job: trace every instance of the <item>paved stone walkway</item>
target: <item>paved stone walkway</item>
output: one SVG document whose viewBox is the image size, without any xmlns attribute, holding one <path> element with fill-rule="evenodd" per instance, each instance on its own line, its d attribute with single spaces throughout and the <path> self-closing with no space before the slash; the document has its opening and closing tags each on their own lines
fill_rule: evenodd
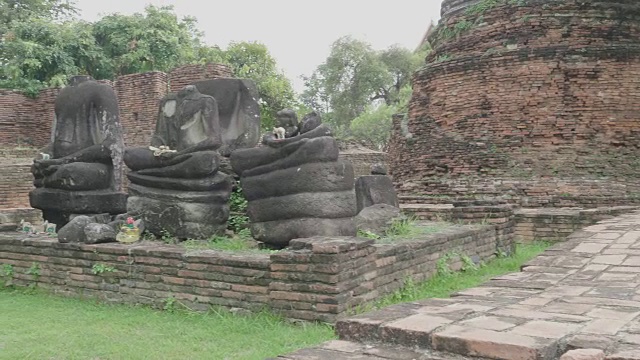
<svg viewBox="0 0 640 360">
<path fill-rule="evenodd" d="M 450 359 L 469 359 L 473 357 L 512 360 L 545 360 L 557 359 L 567 351 L 575 349 L 602 349 L 610 360 L 640 360 L 640 211 L 605 221 L 572 234 L 565 242 L 556 245 L 524 266 L 521 272 L 494 278 L 481 286 L 463 291 L 448 299 L 433 299 L 397 305 L 341 321 L 336 324 L 336 330 L 341 340 L 327 343 L 317 348 L 304 350 L 279 358 L 300 360 L 323 359 Z"/>
</svg>

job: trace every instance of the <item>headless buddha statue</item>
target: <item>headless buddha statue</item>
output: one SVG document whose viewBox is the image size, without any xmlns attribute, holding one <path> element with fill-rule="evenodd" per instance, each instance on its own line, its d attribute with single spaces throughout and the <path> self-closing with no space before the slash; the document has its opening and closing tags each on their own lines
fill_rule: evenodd
<svg viewBox="0 0 640 360">
<path fill-rule="evenodd" d="M 89 76 L 74 76 L 66 88 L 62 89 L 55 102 L 55 115 L 51 143 L 41 152 L 48 155 L 47 159 L 35 160 L 32 169 L 36 189 L 30 195 L 31 205 L 44 211 L 45 219 L 60 225 L 65 223 L 67 214 L 98 213 L 117 213 L 124 210 L 126 195 L 119 192 L 121 185 L 121 162 L 124 148 L 116 94 L 110 86 L 95 82 Z"/>
<path fill-rule="evenodd" d="M 133 171 L 127 175 L 131 182 L 127 207 L 129 214 L 143 219 L 148 231 L 159 236 L 164 230 L 181 239 L 191 238 L 195 239 L 206 238 L 224 231 L 229 214 L 228 202 L 232 188 L 232 177 L 218 171 L 220 155 L 216 150 L 222 145 L 217 102 L 213 97 L 201 94 L 196 87 L 191 85 L 186 87 L 177 94 L 171 94 L 165 97 L 161 103 L 155 132 L 149 148 L 132 148 L 125 151 L 124 163 Z"/>
<path fill-rule="evenodd" d="M 125 163 L 135 174 L 128 175 L 132 182 L 136 182 L 136 174 L 147 177 L 168 178 L 198 178 L 210 175 L 217 170 L 217 155 L 216 151 L 221 145 L 220 128 L 216 101 L 211 97 L 200 94 L 194 86 L 190 85 L 176 95 L 171 94 L 164 99 L 161 105 L 154 135 L 151 142 L 151 147 L 158 148 L 163 145 L 176 152 L 169 151 L 156 155 L 151 148 L 132 148 L 126 150 L 124 159 Z"/>
<path fill-rule="evenodd" d="M 116 149 L 123 149 L 121 130 L 119 125 L 117 98 L 109 86 L 94 82 L 90 77 L 76 76 L 71 79 L 70 86 L 60 92 L 55 105 L 55 117 L 52 134 L 52 141 L 42 152 L 51 155 L 49 160 L 35 160 L 32 170 L 35 178 L 34 185 L 40 187 L 70 190 L 79 190 L 120 189 L 120 177 L 113 173 L 113 166 L 119 164 L 121 156 Z"/>
</svg>

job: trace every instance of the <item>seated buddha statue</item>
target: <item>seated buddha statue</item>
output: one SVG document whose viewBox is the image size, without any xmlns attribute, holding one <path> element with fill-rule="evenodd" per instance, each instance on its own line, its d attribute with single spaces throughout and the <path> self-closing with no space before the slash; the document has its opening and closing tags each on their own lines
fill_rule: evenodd
<svg viewBox="0 0 640 360">
<path fill-rule="evenodd" d="M 217 104 L 213 97 L 202 95 L 193 85 L 189 85 L 177 94 L 169 94 L 162 102 L 154 134 L 152 138 L 150 148 L 127 148 L 124 158 L 125 163 L 135 174 L 130 177 L 132 182 L 136 182 L 136 175 L 141 175 L 162 178 L 197 178 L 209 175 L 217 169 L 217 161 L 218 155 L 216 151 L 221 145 L 220 129 Z M 168 151 L 156 156 L 153 148 L 158 148 L 164 146 L 176 152 Z"/>
<path fill-rule="evenodd" d="M 68 216 L 74 214 L 120 213 L 125 211 L 126 194 L 121 192 L 121 165 L 124 146 L 119 118 L 119 112 L 116 94 L 110 86 L 98 83 L 88 76 L 76 76 L 71 78 L 68 86 L 61 90 L 55 102 L 55 115 L 52 130 L 52 142 L 41 151 L 47 158 L 35 160 L 32 168 L 35 190 L 29 194 L 32 207 L 42 209 L 45 219 L 61 228 L 68 220 Z"/>
<path fill-rule="evenodd" d="M 157 235 L 161 235 L 166 231 L 179 238 L 206 238 L 224 231 L 229 214 L 228 202 L 232 186 L 232 178 L 219 171 L 219 155 L 216 150 L 222 145 L 217 102 L 213 97 L 201 94 L 195 86 L 189 85 L 176 94 L 169 94 L 161 102 L 155 132 L 152 138 L 150 147 L 127 149 L 123 160 L 132 171 L 127 175 L 130 181 L 127 211 L 130 215 L 143 219 L 147 230 Z"/>
</svg>

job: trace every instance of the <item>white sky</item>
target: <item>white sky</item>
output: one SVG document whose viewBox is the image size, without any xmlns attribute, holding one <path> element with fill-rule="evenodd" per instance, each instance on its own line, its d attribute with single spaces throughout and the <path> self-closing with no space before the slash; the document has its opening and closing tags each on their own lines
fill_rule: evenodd
<svg viewBox="0 0 640 360">
<path fill-rule="evenodd" d="M 198 19 L 200 29 L 204 31 L 206 43 L 224 48 L 232 41 L 257 41 L 266 45 L 282 70 L 293 81 L 296 92 L 304 89 L 300 75 L 310 75 L 328 56 L 331 44 L 341 36 L 350 35 L 368 42 L 376 49 L 383 49 L 393 44 L 399 44 L 412 50 L 417 46 L 432 20 L 438 22 L 441 0 L 394 0 L 390 1 L 376 0 L 371 1 L 357 0 L 320 0 L 316 1 L 302 0 L 190 0 L 75 0 L 83 19 L 94 22 L 102 15 L 116 12 L 126 14 L 142 12 L 146 4 L 163 5 L 174 5 L 176 13 L 181 16 L 190 15 Z"/>
</svg>

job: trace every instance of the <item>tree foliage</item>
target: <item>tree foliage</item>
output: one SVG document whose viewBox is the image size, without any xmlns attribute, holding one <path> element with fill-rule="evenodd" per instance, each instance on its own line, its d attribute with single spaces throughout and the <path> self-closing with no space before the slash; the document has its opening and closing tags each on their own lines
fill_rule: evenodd
<svg viewBox="0 0 640 360">
<path fill-rule="evenodd" d="M 406 112 L 408 103 L 411 96 L 412 90 L 411 85 L 407 84 L 398 91 L 396 103 L 391 104 L 381 103 L 370 105 L 357 117 L 350 123 L 350 132 L 353 137 L 357 139 L 365 142 L 370 146 L 378 150 L 384 150 L 389 141 L 392 122 L 392 117 L 394 114 Z"/>
<path fill-rule="evenodd" d="M 108 66 L 112 77 L 127 74 L 157 70 L 162 71 L 168 71 L 182 64 L 199 61 L 198 56 L 201 45 L 201 34 L 197 30 L 195 18 L 187 17 L 180 19 L 174 14 L 172 6 L 156 7 L 148 4 L 143 15 L 139 13 L 131 15 L 114 14 L 105 16 L 93 25 L 94 36 L 97 44 L 103 51 L 109 62 Z"/>
<path fill-rule="evenodd" d="M 277 67 L 276 61 L 271 55 L 265 45 L 255 42 L 238 42 L 230 44 L 224 53 L 225 61 L 230 64 L 236 77 L 252 79 L 256 83 L 261 99 L 261 116 L 263 128 L 268 129 L 272 127 L 274 123 L 277 111 L 287 108 L 296 106 L 295 94 L 291 83 Z"/>
<path fill-rule="evenodd" d="M 304 104 L 322 113 L 325 119 L 333 125 L 338 135 L 346 137 L 351 136 L 373 143 L 378 147 L 384 146 L 388 138 L 391 120 L 382 118 L 395 111 L 401 111 L 409 99 L 411 77 L 423 62 L 428 48 L 413 52 L 396 45 L 382 51 L 376 51 L 366 42 L 346 36 L 333 43 L 330 53 L 325 62 L 319 65 L 311 76 L 304 78 L 306 87 L 301 97 Z"/>
<path fill-rule="evenodd" d="M 9 29 L 11 29 L 12 25 L 34 19 L 44 19 L 53 21 L 57 21 L 78 13 L 73 1 L 65 0 L 0 0 L 0 36 L 4 36 Z"/>
<path fill-rule="evenodd" d="M 232 43 L 226 50 L 204 44 L 202 32 L 198 30 L 196 18 L 190 17 L 178 18 L 171 6 L 158 7 L 151 5 L 147 6 L 144 12 L 130 15 L 114 14 L 105 16 L 94 23 L 68 18 L 76 12 L 72 1 L 56 0 L 0 0 L 0 26 L 7 30 L 0 43 L 0 88 L 18 89 L 34 96 L 43 87 L 64 85 L 69 75 L 87 74 L 97 79 L 114 79 L 118 76 L 155 70 L 167 72 L 181 65 L 213 62 L 229 64 L 233 69 L 236 77 L 249 78 L 256 82 L 261 99 L 263 122 L 264 126 L 272 126 L 276 112 L 286 107 L 295 107 L 295 98 L 291 83 L 278 68 L 275 60 L 263 44 L 242 42 Z"/>
</svg>

